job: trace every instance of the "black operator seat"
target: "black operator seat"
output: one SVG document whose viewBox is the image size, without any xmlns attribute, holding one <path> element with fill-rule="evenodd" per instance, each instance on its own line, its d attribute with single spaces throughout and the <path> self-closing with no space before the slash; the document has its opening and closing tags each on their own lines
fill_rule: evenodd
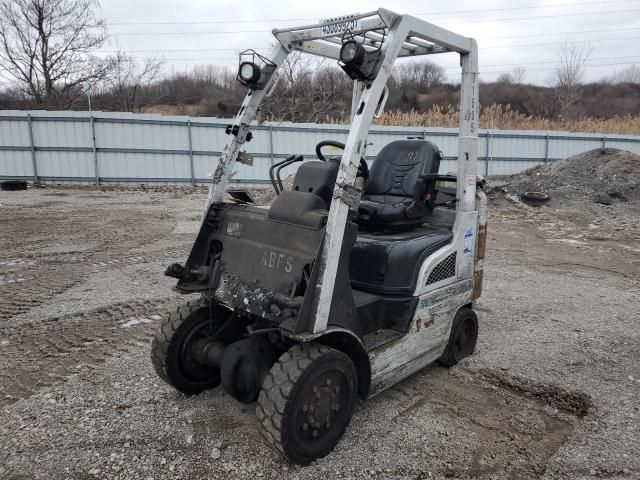
<svg viewBox="0 0 640 480">
<path fill-rule="evenodd" d="M 432 213 L 434 200 L 436 195 L 436 179 L 426 180 L 422 175 L 437 174 L 442 157 L 442 153 L 433 143 L 422 140 L 402 140 L 390 143 L 381 150 L 372 164 L 358 211 L 358 223 L 360 230 L 373 231 L 392 231 L 409 230 L 425 222 L 427 217 Z"/>
<path fill-rule="evenodd" d="M 382 149 L 371 166 L 370 173 L 360 205 L 358 218 L 359 232 L 351 253 L 350 262 L 350 277 L 352 286 L 357 289 L 382 295 L 412 295 L 416 287 L 420 268 L 424 260 L 430 255 L 451 242 L 453 235 L 449 229 L 425 224 L 432 212 L 437 191 L 435 181 L 425 179 L 422 175 L 437 174 L 442 154 L 435 145 L 427 141 L 404 140 L 390 143 Z"/>
</svg>

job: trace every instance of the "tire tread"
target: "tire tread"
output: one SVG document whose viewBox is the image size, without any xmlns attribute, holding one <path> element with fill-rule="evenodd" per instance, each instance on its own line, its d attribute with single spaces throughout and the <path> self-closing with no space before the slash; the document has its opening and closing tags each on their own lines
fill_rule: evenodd
<svg viewBox="0 0 640 480">
<path fill-rule="evenodd" d="M 156 331 L 151 342 L 151 358 L 154 369 L 159 377 L 169 385 L 174 386 L 168 371 L 168 350 L 173 336 L 185 319 L 194 312 L 206 304 L 200 299 L 190 301 L 178 306 L 174 311 L 164 318 L 160 326 Z"/>
<path fill-rule="evenodd" d="M 311 343 L 303 343 L 293 347 L 280 357 L 265 379 L 258 400 L 256 411 L 258 422 L 258 430 L 269 445 L 280 453 L 286 455 L 283 443 L 282 432 L 285 408 L 293 392 L 295 384 L 309 365 L 324 354 L 335 350 L 327 346 Z"/>
</svg>

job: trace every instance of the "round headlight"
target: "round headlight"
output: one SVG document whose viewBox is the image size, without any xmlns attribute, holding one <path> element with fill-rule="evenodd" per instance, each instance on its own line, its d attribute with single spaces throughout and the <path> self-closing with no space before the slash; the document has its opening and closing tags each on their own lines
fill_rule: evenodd
<svg viewBox="0 0 640 480">
<path fill-rule="evenodd" d="M 357 60 L 361 56 L 361 51 L 362 47 L 354 40 L 351 40 L 344 43 L 341 48 L 340 55 L 340 60 L 346 64 L 351 63 Z"/>
<path fill-rule="evenodd" d="M 240 79 L 244 82 L 256 82 L 260 77 L 260 70 L 258 66 L 251 62 L 244 62 L 240 65 L 238 74 Z"/>
</svg>

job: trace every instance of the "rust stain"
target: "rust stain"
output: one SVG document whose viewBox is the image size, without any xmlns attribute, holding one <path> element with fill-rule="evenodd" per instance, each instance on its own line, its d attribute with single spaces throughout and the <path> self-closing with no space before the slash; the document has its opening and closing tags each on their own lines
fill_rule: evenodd
<svg viewBox="0 0 640 480">
<path fill-rule="evenodd" d="M 485 225 L 480 225 L 478 229 L 477 239 L 476 256 L 476 261 L 481 260 L 485 258 L 487 226 Z"/>
<path fill-rule="evenodd" d="M 425 328 L 427 328 L 433 325 L 435 320 L 435 315 L 432 313 L 429 314 L 429 319 L 427 320 L 425 324 Z"/>
<path fill-rule="evenodd" d="M 482 292 L 483 276 L 483 270 L 481 269 L 477 271 L 476 271 L 474 275 L 473 301 L 479 298 L 480 298 Z"/>
</svg>

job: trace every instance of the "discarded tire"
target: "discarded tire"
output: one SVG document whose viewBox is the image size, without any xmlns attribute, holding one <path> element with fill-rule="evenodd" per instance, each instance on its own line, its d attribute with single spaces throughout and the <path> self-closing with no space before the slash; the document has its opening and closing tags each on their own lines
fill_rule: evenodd
<svg viewBox="0 0 640 480">
<path fill-rule="evenodd" d="M 529 205 L 537 207 L 547 203 L 550 201 L 551 197 L 546 194 L 547 193 L 541 192 L 526 192 L 521 195 L 521 200 L 525 203 Z"/>
<path fill-rule="evenodd" d="M 12 191 L 27 190 L 27 182 L 18 180 L 12 180 L 10 181 L 5 181 L 0 184 L 0 189 L 3 191 Z"/>
</svg>

